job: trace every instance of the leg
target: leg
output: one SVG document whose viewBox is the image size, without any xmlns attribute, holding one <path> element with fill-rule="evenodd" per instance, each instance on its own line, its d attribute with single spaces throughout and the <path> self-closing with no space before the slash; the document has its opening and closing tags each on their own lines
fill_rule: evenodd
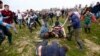
<svg viewBox="0 0 100 56">
<path fill-rule="evenodd" d="M 32 30 L 33 24 L 30 23 L 28 27 L 29 27 L 30 32 L 32 33 L 32 32 L 33 28 Z"/>
<path fill-rule="evenodd" d="M 71 26 L 66 27 L 68 28 L 68 33 L 72 32 L 71 31 Z"/>
<path fill-rule="evenodd" d="M 71 26 L 68 26 L 69 33 L 68 31 L 67 35 L 68 33 L 68 37 L 67 37 L 70 42 L 71 40 L 74 32 L 75 31 L 71 29 Z"/>
<path fill-rule="evenodd" d="M 87 25 L 85 23 L 84 28 L 85 33 L 89 32 L 87 30 Z"/>
<path fill-rule="evenodd" d="M 41 27 L 41 24 L 37 18 L 36 21 Z"/>
<path fill-rule="evenodd" d="M 16 27 L 14 23 L 11 24 L 15 33 L 18 33 Z"/>
<path fill-rule="evenodd" d="M 5 27 L 3 27 L 3 30 L 4 34 L 8 36 L 9 45 L 10 44 L 12 44 L 12 33 L 9 31 L 10 30 Z"/>
<path fill-rule="evenodd" d="M 21 19 L 18 19 L 19 25 L 20 30 L 21 28 Z"/>
<path fill-rule="evenodd" d="M 36 29 L 37 29 L 37 25 L 35 21 L 34 24 L 33 24 L 35 28 Z"/>
<path fill-rule="evenodd" d="M 87 30 L 88 30 L 88 33 L 91 33 L 91 27 L 89 23 Z"/>
<path fill-rule="evenodd" d="M 78 44 L 80 49 L 83 49 L 83 43 L 81 39 L 80 38 L 80 33 L 81 29 L 79 27 L 78 29 L 74 29 L 75 41 L 76 39 L 77 44 Z"/>
<path fill-rule="evenodd" d="M 0 30 L 0 45 L 1 45 L 5 38 L 4 33 L 3 34 L 2 30 Z"/>
</svg>

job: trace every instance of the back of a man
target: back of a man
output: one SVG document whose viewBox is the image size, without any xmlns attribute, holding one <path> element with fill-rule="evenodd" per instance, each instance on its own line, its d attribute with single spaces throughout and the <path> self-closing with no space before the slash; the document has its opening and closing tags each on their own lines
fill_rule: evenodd
<svg viewBox="0 0 100 56">
<path fill-rule="evenodd" d="M 68 49 L 66 46 L 60 46 L 58 41 L 54 40 L 54 42 L 53 40 L 51 44 L 50 42 L 50 45 L 47 44 L 39 47 L 38 50 L 38 52 L 39 56 L 66 56 L 66 51 L 67 53 Z"/>
<path fill-rule="evenodd" d="M 53 45 L 49 45 L 47 46 L 45 56 L 60 56 L 59 52 L 59 48 L 57 44 L 51 44 Z"/>
<path fill-rule="evenodd" d="M 79 17 L 75 14 L 73 13 L 71 16 L 72 25 L 74 29 L 79 28 L 80 28 L 80 21 Z"/>
<path fill-rule="evenodd" d="M 75 13 L 71 12 L 70 13 L 72 14 L 69 14 L 71 18 L 71 23 L 72 21 L 71 26 L 73 27 L 73 31 L 74 35 L 76 41 L 79 46 L 80 50 L 84 49 L 83 48 L 83 43 L 80 37 L 81 30 L 81 26 L 80 19 Z M 72 34 L 72 33 L 71 32 L 71 34 Z"/>
</svg>

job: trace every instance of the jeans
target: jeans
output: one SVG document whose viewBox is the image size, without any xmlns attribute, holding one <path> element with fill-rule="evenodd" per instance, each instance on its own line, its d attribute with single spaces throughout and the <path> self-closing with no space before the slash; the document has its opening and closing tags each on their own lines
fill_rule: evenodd
<svg viewBox="0 0 100 56">
<path fill-rule="evenodd" d="M 1 45 L 5 38 L 4 34 L 2 30 L 0 30 L 0 45 Z"/>
<path fill-rule="evenodd" d="M 9 44 L 12 44 L 12 33 L 8 30 L 10 29 L 8 29 L 4 26 L 0 25 L 0 27 L 5 37 L 5 34 L 8 38 Z"/>
<path fill-rule="evenodd" d="M 22 19 L 18 19 L 18 22 L 20 29 L 22 24 Z"/>
</svg>

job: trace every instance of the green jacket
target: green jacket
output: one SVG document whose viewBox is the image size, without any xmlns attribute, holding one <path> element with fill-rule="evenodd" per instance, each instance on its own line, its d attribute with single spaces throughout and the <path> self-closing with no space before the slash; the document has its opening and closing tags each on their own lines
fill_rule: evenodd
<svg viewBox="0 0 100 56">
<path fill-rule="evenodd" d="M 86 14 L 84 18 L 85 18 L 84 23 L 86 24 L 90 24 L 91 22 L 91 16 L 93 15 L 89 14 Z"/>
</svg>

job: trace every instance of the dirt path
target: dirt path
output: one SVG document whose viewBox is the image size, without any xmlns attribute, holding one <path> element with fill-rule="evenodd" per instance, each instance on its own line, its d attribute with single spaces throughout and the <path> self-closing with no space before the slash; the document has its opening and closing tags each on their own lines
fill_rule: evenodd
<svg viewBox="0 0 100 56">
<path fill-rule="evenodd" d="M 95 56 L 96 52 L 98 54 L 100 54 L 100 45 L 95 44 L 95 43 L 87 39 L 84 39 L 85 43 L 85 46 L 90 50 L 88 51 L 87 52 L 87 56 Z"/>
</svg>

